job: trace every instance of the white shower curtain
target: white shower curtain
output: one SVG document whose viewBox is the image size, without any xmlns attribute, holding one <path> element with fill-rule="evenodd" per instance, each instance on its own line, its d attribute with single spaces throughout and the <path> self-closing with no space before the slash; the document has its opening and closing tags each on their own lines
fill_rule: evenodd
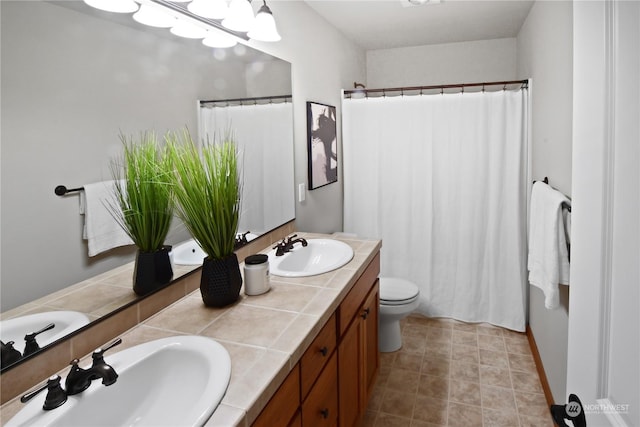
<svg viewBox="0 0 640 427">
<path fill-rule="evenodd" d="M 282 188 L 290 185 L 286 178 L 293 175 L 293 160 L 287 161 L 287 157 L 292 157 L 293 135 L 291 124 L 293 120 L 292 103 L 271 103 L 267 104 L 243 105 L 216 107 L 200 107 L 200 132 L 201 138 L 213 141 L 214 135 L 223 135 L 229 129 L 233 129 L 243 161 L 243 165 L 250 165 L 243 168 L 243 199 L 255 201 L 250 206 L 243 203 L 238 230 L 249 230 L 254 233 L 260 234 L 269 230 L 279 223 L 281 218 L 290 216 L 290 205 L 281 203 L 280 198 L 264 196 L 270 194 L 272 188 Z"/>
<path fill-rule="evenodd" d="M 519 331 L 525 329 L 527 134 L 527 90 L 508 91 L 351 99 L 343 100 L 344 231 L 382 239 L 381 275 L 405 278 L 417 284 L 421 290 L 419 312 L 432 317 L 447 317 L 469 322 L 485 322 Z"/>
</svg>

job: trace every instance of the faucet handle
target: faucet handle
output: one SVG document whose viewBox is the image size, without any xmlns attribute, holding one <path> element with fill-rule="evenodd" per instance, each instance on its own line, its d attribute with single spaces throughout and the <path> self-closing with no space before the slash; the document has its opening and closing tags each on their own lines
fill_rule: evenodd
<svg viewBox="0 0 640 427">
<path fill-rule="evenodd" d="M 118 345 L 122 343 L 122 339 L 121 338 L 117 338 L 117 339 L 110 343 L 105 347 L 102 347 L 98 348 L 93 352 L 92 357 L 94 361 L 94 366 L 96 362 L 97 361 L 103 361 L 103 356 L 105 352 Z"/>
<path fill-rule="evenodd" d="M 40 330 L 26 335 L 24 337 L 25 343 L 25 347 L 23 356 L 27 356 L 27 355 L 31 354 L 40 349 L 39 345 L 36 341 L 36 336 L 46 331 L 53 329 L 56 325 L 53 323 L 51 323 L 46 326 Z"/>
<path fill-rule="evenodd" d="M 61 378 L 58 374 L 50 377 L 46 383 L 38 388 L 22 396 L 20 400 L 23 404 L 27 402 L 44 390 L 49 389 L 43 405 L 43 410 L 52 410 L 62 405 L 67 399 L 67 395 L 60 385 Z"/>
</svg>

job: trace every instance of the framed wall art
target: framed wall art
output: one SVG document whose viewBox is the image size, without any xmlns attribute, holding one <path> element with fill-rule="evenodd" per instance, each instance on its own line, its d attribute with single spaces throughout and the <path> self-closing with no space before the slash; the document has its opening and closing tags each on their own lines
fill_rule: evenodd
<svg viewBox="0 0 640 427">
<path fill-rule="evenodd" d="M 338 157 L 336 123 L 336 107 L 314 102 L 307 102 L 308 177 L 309 179 L 309 191 L 335 182 L 337 182 L 338 177 Z"/>
</svg>

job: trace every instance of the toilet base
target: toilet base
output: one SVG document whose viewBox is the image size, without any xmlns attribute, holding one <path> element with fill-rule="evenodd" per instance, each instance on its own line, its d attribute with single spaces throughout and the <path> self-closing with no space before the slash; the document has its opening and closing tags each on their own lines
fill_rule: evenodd
<svg viewBox="0 0 640 427">
<path fill-rule="evenodd" d="M 402 347 L 400 321 L 380 322 L 379 327 L 379 352 L 394 352 L 398 350 Z"/>
</svg>

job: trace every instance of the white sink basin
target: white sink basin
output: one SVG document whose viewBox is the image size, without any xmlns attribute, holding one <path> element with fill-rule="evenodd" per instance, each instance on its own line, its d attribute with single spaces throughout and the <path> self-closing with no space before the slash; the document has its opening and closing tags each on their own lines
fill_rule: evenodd
<svg viewBox="0 0 640 427">
<path fill-rule="evenodd" d="M 24 336 L 42 329 L 51 323 L 55 324 L 55 327 L 36 336 L 36 340 L 41 348 L 57 340 L 82 327 L 91 321 L 85 314 L 73 311 L 52 311 L 18 317 L 6 320 L 0 321 L 0 339 L 5 343 L 10 341 L 14 341 L 14 348 L 23 354 L 25 345 Z"/>
<path fill-rule="evenodd" d="M 105 352 L 105 361 L 112 366 L 119 375 L 117 382 L 109 386 L 102 385 L 100 380 L 94 380 L 89 388 L 80 394 L 70 396 L 62 406 L 47 412 L 42 409 L 46 391 L 32 399 L 6 426 L 36 425 L 45 426 L 201 426 L 208 420 L 225 394 L 230 379 L 231 369 L 230 357 L 225 348 L 213 339 L 199 336 L 175 336 L 149 342 L 115 353 Z"/>
<path fill-rule="evenodd" d="M 204 259 L 207 255 L 201 248 L 195 240 L 191 239 L 173 247 L 171 253 L 174 264 L 181 265 L 201 265 Z"/>
<path fill-rule="evenodd" d="M 207 255 L 193 238 L 174 246 L 171 252 L 174 264 L 179 265 L 201 265 L 204 259 Z M 249 232 L 246 236 L 248 243 L 259 236 Z"/>
<path fill-rule="evenodd" d="M 269 259 L 269 271 L 272 275 L 288 277 L 303 277 L 321 274 L 334 270 L 343 266 L 349 262 L 353 257 L 353 249 L 347 244 L 338 240 L 326 239 L 309 239 L 307 247 L 303 247 L 300 243 L 296 243 L 293 250 L 281 256 L 275 256 L 276 250 L 273 250 L 268 253 Z"/>
</svg>

